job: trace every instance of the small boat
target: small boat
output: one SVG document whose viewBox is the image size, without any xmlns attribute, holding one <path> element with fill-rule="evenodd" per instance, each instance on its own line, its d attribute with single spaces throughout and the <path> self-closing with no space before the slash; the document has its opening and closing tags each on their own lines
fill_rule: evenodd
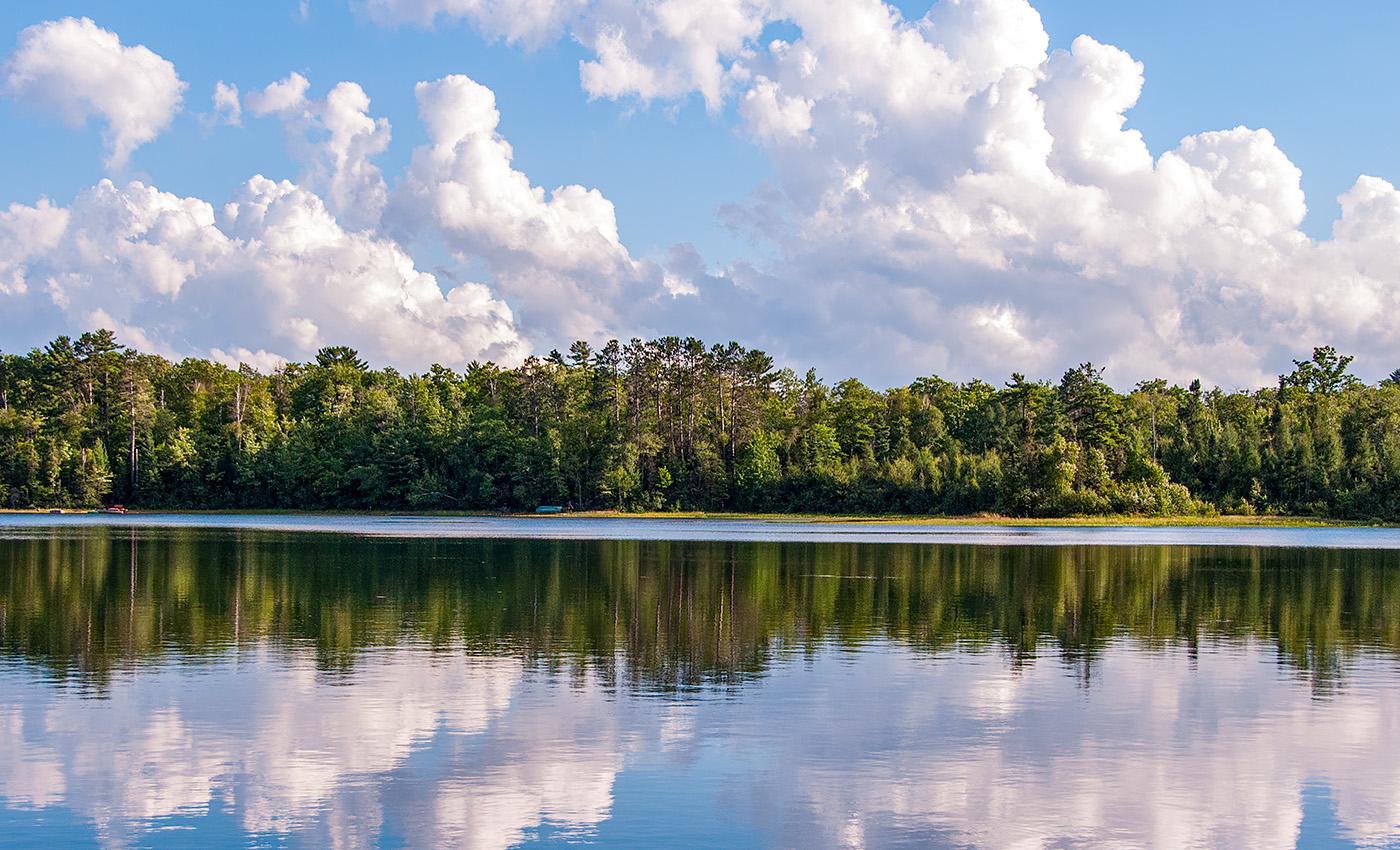
<svg viewBox="0 0 1400 850">
<path fill-rule="evenodd" d="M 55 508 L 48 511 L 49 514 L 64 514 L 64 510 Z"/>
<path fill-rule="evenodd" d="M 128 513 L 127 509 L 121 504 L 114 504 L 101 510 L 102 513 L 113 514 L 124 514 Z"/>
<path fill-rule="evenodd" d="M 540 514 L 553 514 L 562 513 L 564 509 L 563 506 L 551 505 L 540 505 L 535 509 L 535 513 Z"/>
</svg>

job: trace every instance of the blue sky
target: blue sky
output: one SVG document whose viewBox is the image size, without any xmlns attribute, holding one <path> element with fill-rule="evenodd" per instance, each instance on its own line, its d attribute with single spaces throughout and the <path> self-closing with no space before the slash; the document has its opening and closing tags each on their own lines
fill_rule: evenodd
<svg viewBox="0 0 1400 850">
<path fill-rule="evenodd" d="M 1011 261 L 1036 280 L 1005 283 L 983 268 L 950 268 L 936 257 L 917 269 L 902 262 L 889 299 L 895 318 L 873 328 L 896 326 L 910 280 L 957 279 L 956 298 L 943 283 L 929 290 L 927 304 L 1007 333 L 1008 356 L 958 359 L 971 343 L 924 344 L 939 328 L 911 332 L 885 356 L 858 351 L 839 361 L 826 343 L 804 344 L 810 325 L 849 313 L 833 300 L 826 312 L 801 318 L 773 291 L 797 286 L 772 266 L 825 268 L 810 233 L 773 237 L 768 225 L 805 215 L 790 150 L 761 143 L 740 113 L 747 83 L 740 84 L 711 112 L 699 94 L 591 96 L 580 83 L 580 62 L 595 59 L 597 46 L 567 27 L 533 49 L 506 43 L 477 19 L 440 19 L 434 28 L 386 24 L 346 1 L 312 0 L 304 18 L 296 3 L 198 4 L 157 0 L 139 3 L 75 1 L 8 3 L 0 11 L 7 53 L 24 27 L 68 16 L 86 16 L 130 45 L 143 45 L 171 62 L 187 88 L 170 125 L 115 172 L 106 166 L 99 117 L 75 130 L 33 97 L 0 97 L 0 204 L 33 205 L 42 196 L 61 206 L 105 176 L 141 181 L 173 195 L 206 199 L 217 209 L 253 174 L 296 181 L 306 168 L 289 150 L 280 120 L 245 113 L 241 127 L 209 125 L 210 99 L 216 81 L 234 82 L 245 96 L 295 70 L 310 79 L 309 98 L 320 98 L 341 80 L 357 82 L 372 100 L 368 114 L 390 121 L 394 143 L 374 161 L 391 190 L 400 183 L 414 148 L 426 142 L 413 84 L 462 73 L 493 91 L 501 116 L 497 131 L 514 149 L 513 167 L 545 190 L 570 183 L 597 189 L 614 205 L 619 239 L 631 261 L 656 263 L 655 279 L 679 274 L 668 263 L 676 244 L 692 244 L 712 278 L 765 297 L 749 311 L 778 317 L 753 340 L 794 359 L 814 356 L 836 370 L 900 378 L 924 370 L 904 363 L 912 358 L 954 374 L 1013 365 L 1017 356 L 1048 372 L 1080 356 L 1083 340 L 1036 338 L 1055 320 L 1038 302 L 1047 275 L 1094 276 L 1098 262 L 1071 269 Z M 1309 211 L 1299 230 L 1313 239 L 1327 240 L 1340 210 L 1336 200 L 1363 174 L 1400 179 L 1400 115 L 1385 101 L 1400 65 L 1392 46 L 1400 25 L 1400 5 L 1360 1 L 1340 7 L 1290 2 L 1180 2 L 1167 6 L 1099 0 L 1041 0 L 1035 3 L 1052 50 L 1067 49 L 1081 32 L 1125 51 L 1146 66 L 1141 97 L 1126 117 L 1155 158 L 1191 135 L 1241 126 L 1270 129 L 1279 148 L 1301 171 Z M 1178 262 L 1157 264 L 1184 300 L 1177 310 L 1197 324 L 1150 356 L 1139 354 L 1144 333 L 1165 334 L 1147 314 L 1094 355 L 1129 370 L 1184 374 L 1247 348 L 1248 369 L 1218 376 L 1225 381 L 1266 374 L 1283 359 L 1280 346 L 1220 332 L 1221 315 L 1198 320 L 1200 281 L 1230 275 L 1214 269 L 1182 282 Z M 538 319 L 545 312 L 491 277 L 503 273 L 488 260 L 465 257 L 450 239 L 407 239 L 397 236 L 423 268 L 440 269 L 455 250 L 464 276 L 477 276 L 514 310 L 531 347 L 548 349 L 581 327 L 606 335 L 673 331 L 712 335 L 735 305 L 701 291 L 693 331 L 686 331 L 687 311 L 672 304 L 662 317 L 637 318 L 615 303 L 588 313 L 588 323 Z M 755 190 L 776 186 L 786 212 L 753 226 Z M 887 250 L 842 273 L 848 287 L 884 286 L 866 275 L 889 259 Z M 749 45 L 761 51 L 771 37 L 802 38 L 800 22 L 770 21 Z M 1332 332 L 1307 315 L 1287 320 L 1309 344 Z M 215 347 L 189 333 L 169 336 L 171 351 L 197 354 Z M 897 3 L 909 21 L 922 17 L 929 3 Z M 746 226 L 720 209 L 737 204 L 749 210 Z M 1230 287 L 1208 297 L 1212 309 L 1233 299 Z M 1365 339 L 1347 320 L 1335 336 Z M 942 144 L 939 127 L 929 127 L 929 148 Z M 1372 367 L 1382 373 L 1391 351 L 1388 345 Z M 971 3 L 1014 5 L 1021 0 L 966 0 Z M 887 130 L 912 136 L 923 126 Z M 812 168 L 840 155 L 821 153 Z M 737 321 L 733 335 L 753 331 Z"/>
<path fill-rule="evenodd" d="M 617 203 L 624 238 L 657 251 L 686 240 L 730 254 L 740 247 L 715 219 L 718 205 L 742 198 L 769 173 L 764 155 L 736 134 L 732 114 L 711 116 L 697 98 L 679 107 L 661 104 L 647 107 L 589 100 L 578 84 L 578 63 L 584 52 L 567 41 L 527 51 L 483 39 L 468 25 L 443 25 L 433 32 L 407 26 L 387 30 L 358 18 L 346 3 L 317 0 L 303 22 L 294 2 L 207 5 L 165 1 L 135 4 L 91 2 L 11 4 L 0 10 L 0 21 L 8 34 L 56 16 L 85 16 L 122 35 L 124 42 L 145 44 L 172 61 L 189 85 L 185 110 L 168 133 L 136 153 L 131 172 L 152 177 L 167 191 L 222 199 L 254 172 L 277 178 L 297 176 L 297 168 L 285 151 L 281 128 L 273 119 L 248 119 L 238 131 L 208 132 L 199 122 L 218 79 L 236 83 L 245 91 L 264 86 L 296 69 L 308 76 L 316 93 L 344 79 L 359 82 L 394 127 L 394 143 L 381 162 L 392 174 L 424 138 L 412 92 L 415 82 L 464 72 L 495 91 L 502 110 L 501 130 L 515 148 L 518 165 L 541 186 L 577 183 L 600 188 Z M 44 194 L 62 200 L 103 176 L 99 133 L 93 129 L 78 133 L 13 101 L 0 101 L 0 134 L 7 149 L 0 202 L 32 202 Z M 674 189 L 661 195 L 658 184 Z"/>
<path fill-rule="evenodd" d="M 1166 150 L 1188 135 L 1206 128 L 1269 127 L 1283 150 L 1302 170 L 1310 212 L 1304 229 L 1317 238 L 1327 237 L 1337 213 L 1336 199 L 1362 172 L 1400 180 L 1400 112 L 1371 100 L 1373 94 L 1400 83 L 1400 59 L 1391 46 L 1400 30 L 1400 4 L 1366 1 L 1335 5 L 1282 0 L 1233 0 L 1224 3 L 1195 0 L 1164 5 L 1100 0 L 1046 0 L 1036 4 L 1056 45 L 1064 46 L 1081 32 L 1121 47 L 1146 65 L 1146 84 L 1140 104 L 1130 113 L 1130 123 L 1142 130 L 1155 152 Z"/>
<path fill-rule="evenodd" d="M 195 114 L 207 110 L 215 81 L 228 79 L 247 91 L 301 69 L 319 90 L 345 79 L 359 81 L 395 128 L 395 142 L 384 162 L 402 162 L 423 134 L 416 121 L 412 84 L 448 73 L 465 73 L 495 90 L 503 111 L 502 126 L 524 171 L 546 187 L 575 182 L 600 188 L 617 203 L 624 240 L 654 251 L 688 240 L 717 258 L 740 254 L 746 246 L 721 226 L 714 212 L 722 204 L 742 198 L 771 173 L 762 153 L 737 135 L 732 107 L 710 116 L 699 99 L 647 106 L 590 100 L 578 85 L 578 63 L 585 52 L 568 40 L 528 51 L 484 39 L 468 24 L 443 24 L 431 32 L 407 25 L 388 31 L 356 16 L 346 2 L 315 0 L 303 21 L 295 1 L 207 5 L 158 0 L 138 3 L 79 2 L 21 2 L 0 7 L 0 30 L 10 34 L 55 16 L 84 16 L 171 59 L 190 85 L 185 111 L 170 132 L 137 154 L 132 171 L 151 175 L 170 191 L 221 199 L 252 173 L 295 177 L 276 122 L 252 120 L 239 133 L 206 132 Z M 1130 119 L 1158 154 L 1192 132 L 1240 125 L 1269 128 L 1303 173 L 1309 208 L 1306 232 L 1325 238 L 1337 213 L 1336 199 L 1362 172 L 1400 180 L 1400 112 L 1373 97 L 1400 83 L 1400 59 L 1393 47 L 1400 30 L 1400 4 L 1364 0 L 1338 7 L 1298 2 L 1184 0 L 1169 7 L 1101 0 L 1040 0 L 1037 4 L 1054 47 L 1065 48 L 1081 32 L 1124 49 L 1146 65 L 1147 86 Z M 1 202 L 63 199 L 103 176 L 97 131 L 75 132 L 12 101 L 0 100 Z M 909 18 L 918 18 L 931 3 L 896 2 Z M 658 180 L 674 192 L 657 193 Z"/>
</svg>

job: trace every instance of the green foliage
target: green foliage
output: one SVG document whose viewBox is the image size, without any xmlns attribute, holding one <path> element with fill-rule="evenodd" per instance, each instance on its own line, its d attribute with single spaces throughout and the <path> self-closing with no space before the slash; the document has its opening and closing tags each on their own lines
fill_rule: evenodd
<svg viewBox="0 0 1400 850">
<path fill-rule="evenodd" d="M 599 492 L 612 502 L 611 506 L 621 509 L 630 508 L 641 484 L 641 477 L 638 473 L 635 452 L 626 452 L 621 460 L 605 470 Z M 665 473 L 664 480 L 669 487 L 670 473 L 663 467 L 661 472 Z"/>
<path fill-rule="evenodd" d="M 1283 379 L 1288 385 L 1302 387 L 1313 393 L 1329 395 L 1359 383 L 1347 370 L 1354 357 L 1341 355 L 1331 346 L 1314 348 L 1312 358 L 1307 361 L 1294 361 L 1295 371 Z"/>
<path fill-rule="evenodd" d="M 316 356 L 316 364 L 324 368 L 343 367 L 362 372 L 368 370 L 368 364 L 358 357 L 358 353 L 355 349 L 344 346 L 321 347 Z"/>
<path fill-rule="evenodd" d="M 744 449 L 737 469 L 737 484 L 744 497 L 752 503 L 760 503 L 771 490 L 782 478 L 781 462 L 776 449 L 777 441 L 775 437 L 765 430 L 760 429 L 753 434 Z"/>
<path fill-rule="evenodd" d="M 993 511 L 1014 515 L 1238 513 L 1312 513 L 1338 517 L 1400 519 L 1400 380 L 1366 387 L 1347 372 L 1352 359 L 1322 346 L 1272 388 L 1229 393 L 1149 379 L 1122 395 L 1103 381 L 1103 370 L 1087 362 L 1052 384 L 1014 375 L 1004 386 L 927 377 L 882 393 L 851 378 L 829 387 L 810 372 L 777 371 L 763 352 L 675 337 L 592 346 L 583 342 L 511 369 L 473 362 L 462 374 L 436 364 L 421 376 L 372 369 L 349 347 L 325 347 L 312 363 L 291 364 L 269 375 L 192 358 L 176 363 L 123 348 L 109 331 L 95 331 L 20 355 L 0 354 L 0 505 L 15 507 L 123 503 L 153 507 L 522 510 L 542 503 L 629 510 L 674 508 L 873 513 L 958 514 Z"/>
</svg>

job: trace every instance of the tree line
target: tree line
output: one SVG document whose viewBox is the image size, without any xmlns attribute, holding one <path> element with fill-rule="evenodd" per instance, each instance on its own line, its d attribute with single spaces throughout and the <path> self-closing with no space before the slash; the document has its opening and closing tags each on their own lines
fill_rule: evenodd
<svg viewBox="0 0 1400 850">
<path fill-rule="evenodd" d="M 992 512 L 1016 516 L 1238 514 L 1261 513 L 1400 521 L 1400 370 L 1373 386 L 1350 374 L 1351 358 L 1323 346 L 1268 388 L 1227 392 L 1146 379 L 1124 394 L 1105 383 L 1102 369 L 1087 362 L 1050 383 L 1015 374 L 1001 385 L 927 377 L 881 392 L 853 378 L 829 386 L 814 373 L 781 369 L 762 351 L 672 337 L 592 347 L 584 341 L 513 368 L 472 362 L 462 373 L 435 364 L 422 375 L 369 367 L 353 348 L 324 347 L 312 362 L 289 364 L 270 373 L 193 358 L 175 361 L 123 347 L 109 330 L 97 330 L 20 354 L 0 354 L 0 503 L 10 507 L 98 506 L 115 502 L 154 508 L 258 508 L 513 511 L 549 504 L 630 510 L 722 510 L 959 515 Z"/>
</svg>

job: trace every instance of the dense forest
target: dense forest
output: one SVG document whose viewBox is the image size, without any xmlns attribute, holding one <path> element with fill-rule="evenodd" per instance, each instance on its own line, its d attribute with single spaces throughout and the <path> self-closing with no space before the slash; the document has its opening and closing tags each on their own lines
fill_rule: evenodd
<svg viewBox="0 0 1400 850">
<path fill-rule="evenodd" d="M 423 375 L 371 369 L 352 348 L 332 347 L 269 374 L 193 358 L 176 362 L 123 347 L 104 329 L 18 355 L 0 353 L 0 503 L 12 507 L 93 506 L 115 502 L 146 507 L 350 509 L 527 510 L 544 503 L 590 508 L 1014 515 L 1268 513 L 1400 521 L 1400 369 L 1374 387 L 1349 374 L 1351 358 L 1321 347 L 1272 387 L 1234 392 L 1148 380 L 1121 394 L 1089 362 L 1066 372 L 1057 383 L 1032 381 L 1017 373 L 1001 386 L 928 377 L 882 393 L 852 378 L 833 385 L 780 368 L 762 351 L 672 337 L 592 348 L 585 341 L 514 368 L 472 363 L 462 374 L 435 364 Z"/>
</svg>

